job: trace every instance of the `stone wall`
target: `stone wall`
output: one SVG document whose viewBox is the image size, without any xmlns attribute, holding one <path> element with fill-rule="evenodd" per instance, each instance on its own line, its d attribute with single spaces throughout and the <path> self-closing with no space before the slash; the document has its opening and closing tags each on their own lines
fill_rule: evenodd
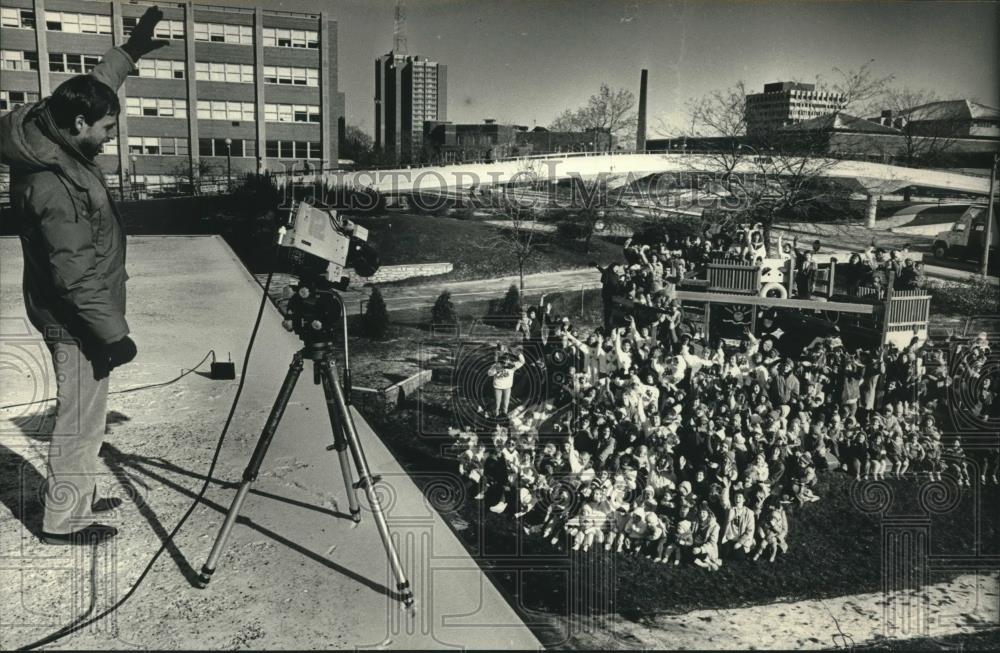
<svg viewBox="0 0 1000 653">
<path fill-rule="evenodd" d="M 367 284 L 377 284 L 397 281 L 414 277 L 419 277 L 439 275 L 451 272 L 453 268 L 453 263 L 428 263 L 426 264 L 398 265 L 383 266 L 371 277 L 361 277 L 352 270 L 347 271 L 350 278 L 350 284 L 355 287 Z"/>
</svg>

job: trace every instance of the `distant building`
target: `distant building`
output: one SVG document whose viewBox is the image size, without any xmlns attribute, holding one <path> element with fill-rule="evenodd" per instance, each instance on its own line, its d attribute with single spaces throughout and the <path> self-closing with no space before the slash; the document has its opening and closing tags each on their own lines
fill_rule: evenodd
<svg viewBox="0 0 1000 653">
<path fill-rule="evenodd" d="M 612 143 L 610 133 L 593 130 L 578 132 L 550 131 L 542 127 L 537 127 L 530 131 L 526 126 L 498 123 L 493 119 L 485 119 L 483 123 L 459 124 L 436 121 L 425 122 L 425 155 L 427 160 L 437 162 L 454 162 L 478 160 L 493 160 L 508 157 L 550 153 L 596 151 L 606 151 Z"/>
<path fill-rule="evenodd" d="M 906 130 L 911 134 L 933 136 L 947 136 L 961 138 L 1000 138 L 1000 109 L 965 99 L 932 102 L 896 112 L 884 110 L 879 117 L 870 119 L 874 122 Z"/>
<path fill-rule="evenodd" d="M 428 121 L 447 121 L 447 66 L 421 57 L 390 52 L 376 59 L 375 76 L 375 148 L 387 154 L 394 161 L 400 163 L 412 162 L 421 158 L 424 151 L 424 123 Z"/>
<path fill-rule="evenodd" d="M 748 95 L 746 99 L 745 118 L 748 132 L 756 132 L 782 128 L 793 124 L 842 110 L 846 105 L 846 97 L 841 94 L 826 92 L 817 92 L 813 84 L 790 82 L 776 82 L 765 85 L 762 93 Z"/>
<path fill-rule="evenodd" d="M 337 58 L 337 23 L 326 9 L 307 14 L 253 7 L 204 5 L 186 1 L 160 4 L 164 17 L 157 26 L 155 36 L 170 43 L 141 59 L 122 87 L 117 139 L 106 144 L 97 161 L 112 188 L 131 183 L 150 187 L 188 181 L 192 176 L 226 176 L 230 163 L 233 174 L 290 167 L 332 168 L 338 165 L 338 138 L 344 110 L 344 95 L 338 91 Z M 0 0 L 0 114 L 47 96 L 66 78 L 92 70 L 105 51 L 126 41 L 147 7 L 119 0 L 100 2 L 80 0 Z M 0 188 L 5 184 L 7 174 L 0 165 Z M 36 9 L 44 7 L 44 15 L 36 15 Z"/>
</svg>

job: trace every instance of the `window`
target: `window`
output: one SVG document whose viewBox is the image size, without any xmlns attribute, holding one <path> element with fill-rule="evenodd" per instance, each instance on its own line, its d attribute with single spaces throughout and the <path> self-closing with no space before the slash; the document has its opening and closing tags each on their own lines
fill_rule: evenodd
<svg viewBox="0 0 1000 653">
<path fill-rule="evenodd" d="M 196 62 L 196 79 L 203 81 L 212 81 L 238 83 L 253 83 L 253 66 L 248 64 L 240 64 L 213 62 Z"/>
<path fill-rule="evenodd" d="M 145 98 L 129 97 L 126 102 L 127 115 L 132 116 L 159 117 L 170 117 L 185 118 L 187 110 L 186 100 L 169 98 Z"/>
<path fill-rule="evenodd" d="M 118 141 L 117 137 L 115 137 L 103 145 L 102 148 L 101 153 L 107 155 L 118 155 Z M 117 180 L 113 183 L 117 183 Z"/>
<path fill-rule="evenodd" d="M 54 72 L 74 74 L 87 73 L 93 70 L 96 65 L 100 62 L 100 57 L 96 55 L 85 55 L 66 53 L 49 53 L 49 71 Z"/>
<path fill-rule="evenodd" d="M 283 47 L 319 49 L 319 35 L 317 31 L 301 30 L 294 30 L 264 27 L 262 31 L 263 43 L 265 47 Z"/>
<path fill-rule="evenodd" d="M 161 20 L 157 25 L 155 29 L 154 36 L 160 39 L 169 39 L 180 40 L 184 39 L 184 22 L 175 20 Z M 123 18 L 123 32 L 125 37 L 129 37 L 138 23 L 140 17 L 131 17 L 127 16 Z"/>
<path fill-rule="evenodd" d="M 66 13 L 46 11 L 45 15 L 46 29 L 52 31 L 61 31 L 71 33 L 96 34 L 112 34 L 110 16 L 106 15 Z"/>
<path fill-rule="evenodd" d="M 320 107 L 316 105 L 265 104 L 265 120 L 268 122 L 307 122 L 320 123 Z"/>
<path fill-rule="evenodd" d="M 38 70 L 38 64 L 37 53 L 33 51 L 2 50 L 0 53 L 0 69 L 19 71 L 34 71 Z"/>
<path fill-rule="evenodd" d="M 137 71 L 129 74 L 146 77 L 165 79 L 185 79 L 185 71 L 184 62 L 177 60 L 155 59 L 140 59 Z"/>
<path fill-rule="evenodd" d="M 279 67 L 269 66 L 264 66 L 264 73 L 265 83 L 288 85 L 295 85 L 318 86 L 318 69 L 312 68 Z"/>
<path fill-rule="evenodd" d="M 251 157 L 255 156 L 255 141 L 247 139 L 232 139 L 231 143 L 228 148 L 224 138 L 199 138 L 199 152 L 201 156 L 218 156 L 223 157 L 227 156 L 227 148 L 229 156 L 236 157 Z"/>
<path fill-rule="evenodd" d="M 203 41 L 249 45 L 253 45 L 253 27 L 246 25 L 238 25 L 211 23 L 195 22 L 195 40 Z"/>
<path fill-rule="evenodd" d="M 163 137 L 151 137 L 129 136 L 128 140 L 129 150 L 129 154 L 142 155 L 188 155 L 188 142 L 186 138 Z"/>
<path fill-rule="evenodd" d="M 253 102 L 220 101 L 198 100 L 198 119 L 205 119 L 238 121 L 246 121 L 251 122 L 255 121 L 255 108 Z"/>
<path fill-rule="evenodd" d="M 0 26 L 14 28 L 31 29 L 35 29 L 35 23 L 34 12 L 31 10 L 5 7 L 0 9 Z"/>
<path fill-rule="evenodd" d="M 18 106 L 29 103 L 37 102 L 39 98 L 39 93 L 21 91 L 0 91 L 0 111 L 8 111 Z"/>
<path fill-rule="evenodd" d="M 321 142 L 287 141 L 274 141 L 270 140 L 266 142 L 266 156 L 270 158 L 301 159 L 322 159 Z"/>
</svg>

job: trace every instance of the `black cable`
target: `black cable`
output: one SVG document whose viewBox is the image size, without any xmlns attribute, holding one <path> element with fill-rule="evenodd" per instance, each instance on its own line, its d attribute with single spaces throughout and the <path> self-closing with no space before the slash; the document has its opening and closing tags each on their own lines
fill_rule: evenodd
<svg viewBox="0 0 1000 653">
<path fill-rule="evenodd" d="M 124 394 L 172 384 L 180 380 L 186 376 L 194 372 L 205 363 L 208 358 L 215 355 L 214 350 L 209 350 L 199 363 L 192 368 L 186 370 L 176 377 L 167 381 L 139 386 L 113 391 L 107 394 L 111 395 Z M 22 407 L 56 401 L 57 397 L 50 397 L 48 398 L 14 404 L 0 406 L 0 410 Z"/>
<path fill-rule="evenodd" d="M 96 616 L 90 617 L 97 601 L 93 599 L 87 612 L 59 630 L 20 649 L 27 651 L 51 644 L 100 620 L 122 607 L 135 593 L 159 558 L 202 500 L 209 486 L 246 380 L 249 361 L 268 298 L 268 293 L 273 275 L 273 264 L 264 286 L 261 301 L 243 362 L 243 369 L 231 407 L 221 432 L 204 482 L 198 494 L 188 509 L 155 553 L 132 586 L 119 601 Z M 127 389 L 119 392 L 134 391 L 145 387 Z M 179 379 L 194 370 L 189 370 L 181 375 Z"/>
</svg>

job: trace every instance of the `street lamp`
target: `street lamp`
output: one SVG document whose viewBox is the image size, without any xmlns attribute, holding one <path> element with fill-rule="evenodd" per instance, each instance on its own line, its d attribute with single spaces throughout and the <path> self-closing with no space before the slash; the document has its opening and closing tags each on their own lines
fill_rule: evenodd
<svg viewBox="0 0 1000 653">
<path fill-rule="evenodd" d="M 231 149 L 232 139 L 227 137 L 225 140 L 227 151 L 227 193 L 231 191 Z"/>
<path fill-rule="evenodd" d="M 132 189 L 133 198 L 137 198 L 136 180 L 136 166 L 137 156 L 133 154 L 134 155 L 130 155 L 131 169 L 130 182 L 130 186 Z"/>
</svg>

